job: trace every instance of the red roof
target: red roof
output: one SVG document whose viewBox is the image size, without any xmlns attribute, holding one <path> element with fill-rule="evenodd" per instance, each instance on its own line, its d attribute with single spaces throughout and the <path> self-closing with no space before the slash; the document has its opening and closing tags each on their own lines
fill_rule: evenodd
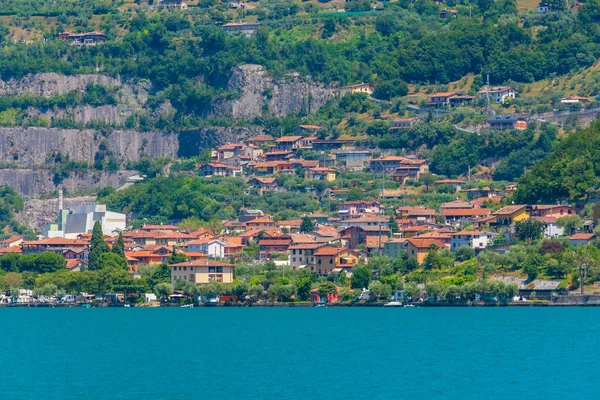
<svg viewBox="0 0 600 400">
<path fill-rule="evenodd" d="M 428 239 L 408 238 L 407 242 L 418 248 L 428 248 L 433 244 L 440 248 L 445 247 L 444 243 L 438 240 L 432 239 Z"/>
<path fill-rule="evenodd" d="M 223 267 L 233 267 L 233 265 L 231 264 L 221 262 L 208 259 L 209 258 L 203 258 L 205 259 L 200 259 L 174 264 L 169 265 L 169 267 L 201 267 L 205 266 L 216 267 L 220 266 Z"/>
<path fill-rule="evenodd" d="M 576 234 L 575 234 L 570 237 L 570 240 L 590 240 L 594 238 L 596 234 L 592 233 L 578 233 Z"/>
<path fill-rule="evenodd" d="M 336 255 L 345 250 L 346 250 L 346 248 L 326 246 L 322 247 L 315 252 L 314 255 L 317 256 L 332 256 Z"/>
<path fill-rule="evenodd" d="M 458 209 L 449 209 L 442 209 L 442 216 L 447 216 L 451 217 L 456 216 L 486 216 L 491 214 L 491 210 L 486 208 L 480 208 Z"/>
</svg>

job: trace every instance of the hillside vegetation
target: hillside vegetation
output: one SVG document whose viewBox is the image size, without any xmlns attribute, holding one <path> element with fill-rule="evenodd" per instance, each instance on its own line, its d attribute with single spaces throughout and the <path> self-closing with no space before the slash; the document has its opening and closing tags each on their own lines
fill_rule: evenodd
<svg viewBox="0 0 600 400">
<path fill-rule="evenodd" d="M 546 158 L 533 168 L 519 180 L 519 187 L 516 197 L 517 201 L 523 203 L 548 203 L 558 200 L 584 200 L 593 195 L 597 195 L 600 184 L 600 124 L 597 120 L 591 127 L 580 132 L 571 135 L 566 139 Z"/>
</svg>

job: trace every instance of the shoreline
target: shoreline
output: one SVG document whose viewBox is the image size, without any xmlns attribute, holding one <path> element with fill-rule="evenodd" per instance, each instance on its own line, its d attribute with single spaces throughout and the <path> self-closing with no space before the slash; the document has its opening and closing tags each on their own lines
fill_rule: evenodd
<svg viewBox="0 0 600 400">
<path fill-rule="evenodd" d="M 600 307 L 600 296 L 595 296 L 590 300 L 588 295 L 581 298 L 573 298 L 578 296 L 571 296 L 571 299 L 559 299 L 569 301 L 551 301 L 543 300 L 523 302 L 497 302 L 481 303 L 477 304 L 473 303 L 431 303 L 425 302 L 396 307 L 385 307 L 389 308 L 468 308 L 472 307 L 479 308 L 483 307 L 487 308 L 492 307 L 514 307 L 518 308 L 525 307 Z M 314 303 L 308 302 L 291 302 L 289 303 L 265 303 L 243 304 L 245 303 L 194 304 L 192 308 L 316 308 Z M 111 305 L 102 305 L 87 307 L 80 304 L 0 304 L 0 308 L 126 308 L 125 304 Z M 344 303 L 336 303 L 326 304 L 324 308 L 376 308 L 384 306 L 385 302 L 370 302 L 358 303 L 346 302 Z M 160 306 L 143 304 L 141 305 L 131 305 L 130 308 L 182 308 L 183 305 L 177 304 L 161 304 Z"/>
</svg>

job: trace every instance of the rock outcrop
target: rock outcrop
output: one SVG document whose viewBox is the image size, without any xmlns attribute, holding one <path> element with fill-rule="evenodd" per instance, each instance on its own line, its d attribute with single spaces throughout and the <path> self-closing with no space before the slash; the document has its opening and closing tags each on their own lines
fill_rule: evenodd
<svg viewBox="0 0 600 400">
<path fill-rule="evenodd" d="M 240 98 L 224 101 L 215 106 L 215 113 L 220 116 L 234 118 L 250 118 L 258 116 L 283 117 L 290 114 L 307 114 L 314 113 L 336 94 L 335 89 L 326 85 L 314 83 L 310 79 L 302 77 L 298 74 L 288 74 L 284 78 L 276 80 L 271 77 L 263 66 L 246 64 L 235 67 L 228 85 L 230 90 L 240 92 Z"/>
<path fill-rule="evenodd" d="M 178 156 L 183 157 L 191 157 L 199 155 L 206 149 L 212 149 L 228 143 L 241 142 L 251 137 L 259 135 L 264 133 L 264 128 L 257 126 L 251 126 L 247 127 L 214 127 L 183 131 L 179 133 L 179 149 Z"/>
<path fill-rule="evenodd" d="M 12 187 L 25 197 L 30 198 L 45 194 L 53 193 L 57 188 L 53 180 L 54 176 L 52 172 L 46 169 L 0 169 L 0 186 L 7 185 Z M 131 176 L 136 175 L 136 171 L 124 170 L 114 173 L 99 171 L 91 171 L 83 173 L 73 173 L 62 181 L 61 185 L 67 192 L 74 193 L 83 190 L 91 190 L 103 188 L 108 186 L 117 187 L 125 183 L 127 178 Z"/>
<path fill-rule="evenodd" d="M 28 75 L 20 79 L 12 79 L 8 81 L 4 81 L 0 79 L 0 95 L 20 95 L 29 93 L 35 96 L 48 97 L 67 93 L 75 90 L 80 91 L 84 90 L 90 85 L 96 85 L 120 87 L 122 84 L 120 79 L 103 75 L 94 74 L 82 75 L 65 75 L 54 73 L 38 73 L 40 74 Z"/>
<path fill-rule="evenodd" d="M 22 168 L 29 168 L 44 165 L 48 155 L 58 152 L 68 156 L 73 160 L 93 162 L 95 154 L 99 149 L 101 144 L 105 139 L 109 149 L 120 162 L 134 161 L 144 154 L 152 158 L 168 157 L 173 158 L 177 156 L 178 144 L 177 134 L 154 131 L 148 132 L 142 132 L 130 130 L 122 131 L 114 131 L 104 136 L 98 131 L 86 129 L 82 130 L 72 129 L 38 128 L 0 128 L 0 163 Z"/>
</svg>

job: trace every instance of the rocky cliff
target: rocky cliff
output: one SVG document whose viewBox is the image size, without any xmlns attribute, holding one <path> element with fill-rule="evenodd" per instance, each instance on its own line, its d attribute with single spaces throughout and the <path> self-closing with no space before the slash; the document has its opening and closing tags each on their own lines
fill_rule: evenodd
<svg viewBox="0 0 600 400">
<path fill-rule="evenodd" d="M 153 158 L 166 157 L 173 158 L 177 155 L 178 145 L 177 134 L 154 131 L 150 132 L 142 132 L 129 130 L 123 131 L 114 131 L 104 136 L 98 131 L 86 129 L 82 130 L 72 129 L 37 128 L 0 128 L 0 163 L 7 165 L 24 168 L 44 165 L 47 155 L 57 152 L 64 154 L 75 160 L 93 162 L 95 154 L 99 149 L 101 144 L 105 139 L 109 150 L 122 162 L 138 160 L 142 153 Z"/>
<path fill-rule="evenodd" d="M 227 143 L 241 142 L 251 137 L 259 135 L 264 133 L 264 128 L 257 126 L 250 126 L 246 127 L 214 127 L 183 131 L 179 133 L 179 146 L 178 157 L 193 157 L 201 154 L 204 149 L 213 149 Z"/>
<path fill-rule="evenodd" d="M 215 113 L 220 116 L 234 118 L 250 118 L 258 116 L 283 117 L 289 114 L 309 114 L 315 112 L 337 93 L 334 88 L 323 84 L 318 84 L 297 74 L 288 74 L 282 79 L 277 80 L 272 78 L 263 66 L 247 64 L 238 66 L 234 69 L 228 85 L 230 90 L 234 90 L 240 93 L 239 98 L 222 102 L 215 106 Z"/>
<path fill-rule="evenodd" d="M 0 169 L 0 186 L 5 185 L 11 186 L 25 197 L 30 198 L 45 194 L 53 193 L 57 188 L 53 181 L 53 173 L 45 169 Z M 72 173 L 68 178 L 64 179 L 61 185 L 67 192 L 74 193 L 81 190 L 92 189 L 99 189 L 107 186 L 118 187 L 125 183 L 127 178 L 136 174 L 135 171 L 122 170 L 116 173 L 93 171 L 82 173 Z"/>
</svg>

